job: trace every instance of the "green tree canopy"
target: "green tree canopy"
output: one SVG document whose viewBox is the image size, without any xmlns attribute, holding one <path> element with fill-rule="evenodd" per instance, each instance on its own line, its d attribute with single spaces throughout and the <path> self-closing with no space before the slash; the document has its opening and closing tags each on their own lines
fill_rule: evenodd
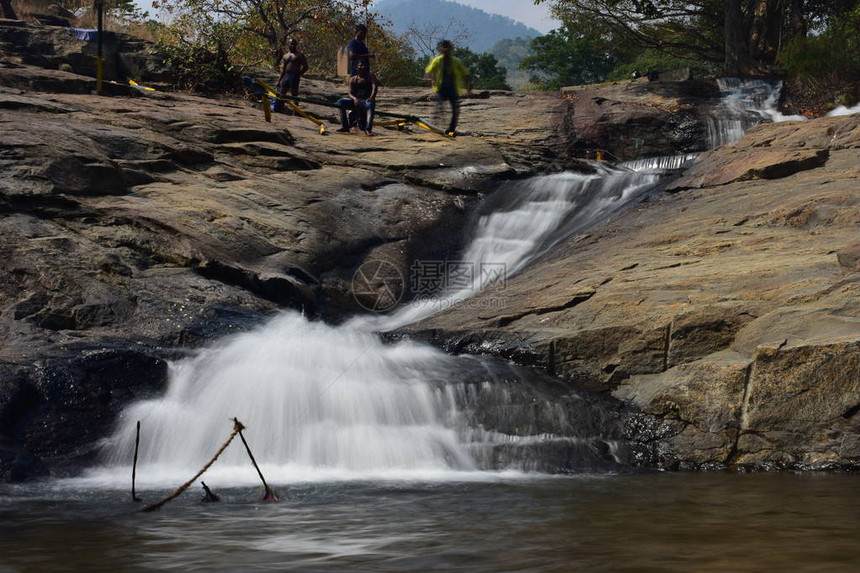
<svg viewBox="0 0 860 573">
<path fill-rule="evenodd" d="M 554 14 L 576 33 L 591 37 L 610 38 L 617 42 L 663 52 L 673 56 L 721 63 L 726 74 L 743 74 L 772 71 L 781 49 L 795 37 L 806 37 L 811 30 L 819 33 L 836 21 L 844 18 L 845 13 L 857 5 L 857 0 L 534 0 L 535 3 L 550 2 Z"/>
<path fill-rule="evenodd" d="M 477 54 L 470 49 L 458 47 L 454 49 L 453 55 L 461 60 L 461 61 L 469 70 L 472 80 L 473 86 L 479 89 L 510 90 L 511 88 L 506 82 L 506 69 L 498 64 L 497 58 L 489 53 Z"/>
<path fill-rule="evenodd" d="M 531 45 L 532 54 L 521 60 L 520 68 L 532 72 L 531 82 L 548 90 L 557 90 L 563 86 L 592 83 L 603 81 L 616 64 L 616 58 L 608 53 L 601 41 L 584 35 L 566 25 L 561 28 L 553 31 L 546 35 L 533 39 Z"/>
</svg>

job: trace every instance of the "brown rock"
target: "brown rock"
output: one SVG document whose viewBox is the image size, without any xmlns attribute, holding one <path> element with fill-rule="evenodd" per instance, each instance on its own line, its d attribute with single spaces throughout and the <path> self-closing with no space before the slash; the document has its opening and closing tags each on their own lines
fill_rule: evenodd
<svg viewBox="0 0 860 573">
<path fill-rule="evenodd" d="M 855 242 L 840 250 L 837 254 L 837 259 L 841 267 L 848 272 L 856 272 L 860 271 L 860 242 Z"/>
<path fill-rule="evenodd" d="M 629 402 L 642 412 L 682 423 L 682 430 L 664 442 L 669 448 L 664 453 L 667 466 L 679 461 L 696 464 L 727 464 L 735 448 L 750 360 L 736 353 L 726 352 L 712 355 L 708 359 L 681 365 L 660 374 L 630 377 L 612 395 Z"/>
</svg>

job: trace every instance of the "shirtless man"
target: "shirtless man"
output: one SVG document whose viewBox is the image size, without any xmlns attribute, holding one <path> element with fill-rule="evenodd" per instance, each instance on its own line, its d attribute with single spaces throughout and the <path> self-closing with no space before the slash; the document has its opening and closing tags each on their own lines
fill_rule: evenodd
<svg viewBox="0 0 860 573">
<path fill-rule="evenodd" d="M 278 82 L 277 89 L 280 94 L 285 94 L 289 89 L 289 94 L 295 97 L 298 93 L 300 78 L 308 69 L 308 64 L 307 59 L 302 52 L 297 51 L 297 41 L 294 39 L 290 39 L 288 45 L 288 52 L 283 56 L 282 63 L 282 71 Z M 276 103 L 275 111 L 282 111 L 284 106 L 283 100 Z"/>
</svg>

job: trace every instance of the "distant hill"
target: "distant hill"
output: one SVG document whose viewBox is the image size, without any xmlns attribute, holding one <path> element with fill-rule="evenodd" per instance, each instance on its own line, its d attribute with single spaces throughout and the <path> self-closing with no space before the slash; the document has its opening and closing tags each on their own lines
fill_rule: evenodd
<svg viewBox="0 0 860 573">
<path fill-rule="evenodd" d="M 407 32 L 411 27 L 423 32 L 420 36 L 409 38 L 419 55 L 427 55 L 427 50 L 440 39 L 447 38 L 477 53 L 487 52 L 500 40 L 507 38 L 524 38 L 529 39 L 542 35 L 539 31 L 504 16 L 490 14 L 481 10 L 446 0 L 381 0 L 373 5 L 375 11 L 392 22 L 394 31 L 399 34 Z"/>
<path fill-rule="evenodd" d="M 500 65 L 507 70 L 506 81 L 513 89 L 522 89 L 528 86 L 530 79 L 530 73 L 525 71 L 519 70 L 519 64 L 524 58 L 532 53 L 529 45 L 532 40 L 519 37 L 499 40 L 489 51 L 496 59 Z"/>
</svg>

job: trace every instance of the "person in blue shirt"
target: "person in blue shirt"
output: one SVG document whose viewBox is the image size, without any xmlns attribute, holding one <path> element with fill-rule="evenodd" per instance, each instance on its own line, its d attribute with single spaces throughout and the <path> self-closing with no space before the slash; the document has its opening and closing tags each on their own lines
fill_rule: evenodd
<svg viewBox="0 0 860 573">
<path fill-rule="evenodd" d="M 355 76 L 357 72 L 356 64 L 360 61 L 364 61 L 367 65 L 367 70 L 370 74 L 370 59 L 376 55 L 369 51 L 365 43 L 367 32 L 367 26 L 363 24 L 357 24 L 355 28 L 355 36 L 347 45 L 347 52 L 349 64 L 349 72 L 350 76 Z"/>
<path fill-rule="evenodd" d="M 453 45 L 449 40 L 441 40 L 437 47 L 440 55 L 431 60 L 425 70 L 425 74 L 430 77 L 433 83 L 433 88 L 437 95 L 440 107 L 443 101 L 449 101 L 452 109 L 452 116 L 446 134 L 453 138 L 456 134 L 456 128 L 459 117 L 459 96 L 461 92 L 466 91 L 470 92 L 472 88 L 471 80 L 468 70 L 461 61 L 452 55 Z"/>
</svg>

